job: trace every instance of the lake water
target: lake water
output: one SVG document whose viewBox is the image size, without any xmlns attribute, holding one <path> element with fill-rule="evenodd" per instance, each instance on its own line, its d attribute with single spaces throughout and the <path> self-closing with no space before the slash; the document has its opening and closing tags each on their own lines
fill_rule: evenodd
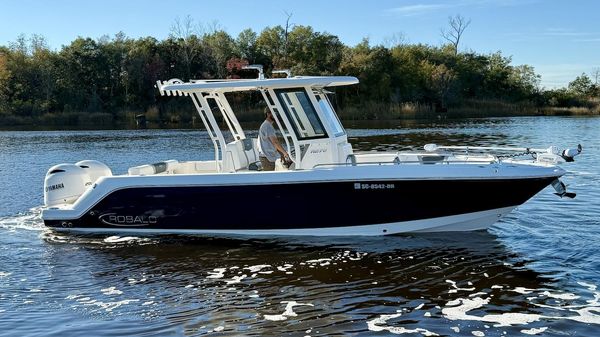
<svg viewBox="0 0 600 337">
<path fill-rule="evenodd" d="M 197 237 L 94 237 L 58 235 L 45 229 L 40 218 L 43 178 L 48 168 L 56 163 L 95 159 L 108 163 L 115 173 L 124 173 L 129 166 L 170 159 L 193 160 L 212 158 L 212 146 L 205 132 L 170 130 L 108 131 L 0 132 L 0 336 L 57 336 L 180 335 L 331 336 L 335 335 L 386 336 L 392 334 L 412 336 L 510 336 L 532 334 L 548 336 L 600 336 L 600 150 L 600 118 L 544 118 L 478 119 L 459 122 L 388 123 L 384 128 L 375 129 L 352 125 L 348 132 L 354 147 L 361 150 L 403 149 L 428 143 L 446 144 L 544 146 L 555 145 L 572 147 L 581 142 L 585 150 L 575 163 L 563 166 L 570 171 L 563 180 L 577 196 L 574 200 L 560 199 L 547 188 L 487 231 L 453 234 L 408 235 L 370 238 L 314 238 L 232 239 Z"/>
</svg>

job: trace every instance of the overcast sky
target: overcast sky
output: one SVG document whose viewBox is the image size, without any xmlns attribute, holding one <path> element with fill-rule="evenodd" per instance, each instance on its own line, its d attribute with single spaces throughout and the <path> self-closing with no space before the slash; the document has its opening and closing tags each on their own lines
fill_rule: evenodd
<svg viewBox="0 0 600 337">
<path fill-rule="evenodd" d="M 583 72 L 590 74 L 600 67 L 600 1 L 586 0 L 462 0 L 455 1 L 383 0 L 360 1 L 356 0 L 285 1 L 281 0 L 243 1 L 234 0 L 220 1 L 193 0 L 185 1 L 121 0 L 79 1 L 73 0 L 35 1 L 29 0 L 5 0 L 0 7 L 0 45 L 6 45 L 21 35 L 40 34 L 46 37 L 51 47 L 57 49 L 79 36 L 97 38 L 103 35 L 113 35 L 121 30 L 131 37 L 151 36 L 162 39 L 168 36 L 170 27 L 176 19 L 191 15 L 195 21 L 210 25 L 216 24 L 234 37 L 243 29 L 250 28 L 258 32 L 267 27 L 286 23 L 286 12 L 292 14 L 291 23 L 299 25 L 310 25 L 317 31 L 325 31 L 338 36 L 346 45 L 355 45 L 367 36 L 373 44 L 383 43 L 402 33 L 409 43 L 441 44 L 440 29 L 447 25 L 448 17 L 459 14 L 471 20 L 460 49 L 486 53 L 500 51 L 507 56 L 512 56 L 513 64 L 531 64 L 542 77 L 542 85 L 549 88 L 565 85 Z"/>
</svg>

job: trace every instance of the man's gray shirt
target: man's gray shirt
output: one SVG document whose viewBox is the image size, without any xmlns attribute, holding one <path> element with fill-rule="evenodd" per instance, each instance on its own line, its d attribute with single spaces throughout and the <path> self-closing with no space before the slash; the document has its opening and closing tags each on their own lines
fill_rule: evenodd
<svg viewBox="0 0 600 337">
<path fill-rule="evenodd" d="M 267 158 L 270 162 L 274 162 L 280 157 L 275 147 L 269 138 L 272 136 L 276 137 L 276 133 L 274 127 L 269 121 L 265 120 L 260 127 L 259 132 L 259 155 Z"/>
</svg>

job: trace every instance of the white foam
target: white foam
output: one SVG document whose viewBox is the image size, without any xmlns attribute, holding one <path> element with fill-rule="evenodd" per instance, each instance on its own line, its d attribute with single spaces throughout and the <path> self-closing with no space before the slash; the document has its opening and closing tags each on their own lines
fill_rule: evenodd
<svg viewBox="0 0 600 337">
<path fill-rule="evenodd" d="M 492 284 L 491 289 L 501 289 L 504 287 L 500 285 L 493 285 Z"/>
<path fill-rule="evenodd" d="M 9 272 L 0 272 L 0 277 L 6 277 L 11 275 L 13 273 Z"/>
<path fill-rule="evenodd" d="M 460 288 L 457 286 L 455 281 L 450 280 L 446 280 L 447 283 L 450 283 L 453 288 L 454 289 L 449 290 L 449 293 L 455 293 L 459 291 L 471 291 L 475 290 L 475 287 L 465 288 Z"/>
<path fill-rule="evenodd" d="M 547 330 L 547 327 L 540 327 L 542 328 L 538 328 L 524 329 L 520 330 L 521 333 L 531 335 L 536 335 L 540 333 L 542 333 Z"/>
<path fill-rule="evenodd" d="M 579 314 L 579 316 L 556 317 L 559 318 L 567 319 L 583 323 L 592 324 L 600 324 L 600 315 L 594 314 L 595 313 L 600 313 L 600 306 L 590 306 L 575 310 L 569 310 L 575 312 Z"/>
<path fill-rule="evenodd" d="M 550 293 L 549 291 L 545 291 L 541 294 L 549 297 L 565 300 L 574 300 L 579 298 L 581 297 L 571 293 Z"/>
<path fill-rule="evenodd" d="M 117 289 L 114 286 L 112 287 L 101 289 L 101 292 L 106 295 L 119 295 L 123 294 L 123 292 Z"/>
<path fill-rule="evenodd" d="M 123 237 L 115 236 L 111 236 L 106 238 L 103 240 L 105 243 L 118 243 L 134 241 L 140 240 L 141 241 L 145 241 L 148 239 L 144 239 L 137 237 L 127 236 Z"/>
<path fill-rule="evenodd" d="M 532 302 L 530 303 L 536 306 L 565 312 L 566 311 L 578 314 L 569 316 L 565 315 L 556 316 L 522 313 L 514 313 L 492 314 L 482 316 L 468 315 L 469 311 L 480 308 L 489 303 L 491 297 L 483 298 L 479 297 L 467 298 L 459 298 L 448 302 L 446 307 L 442 309 L 442 314 L 447 318 L 451 320 L 465 320 L 478 321 L 492 323 L 497 327 L 502 326 L 519 325 L 523 325 L 543 319 L 564 320 L 569 320 L 589 324 L 600 324 L 600 292 L 594 291 L 594 299 L 586 301 L 588 305 L 567 305 L 555 306 Z M 571 293 L 552 293 L 546 290 L 544 291 L 520 287 L 507 290 L 523 294 L 529 294 L 534 292 L 543 295 L 547 298 L 553 298 L 570 301 L 578 299 L 581 297 Z M 594 284 L 583 284 L 589 289 L 596 289 Z M 540 298 L 540 296 L 532 296 L 527 298 L 531 301 Z"/>
<path fill-rule="evenodd" d="M 242 282 L 240 281 L 247 277 L 247 275 L 243 274 L 243 275 L 231 277 L 233 278 L 231 280 L 227 280 L 225 281 L 227 285 L 236 284 Z"/>
<path fill-rule="evenodd" d="M 277 266 L 277 268 L 279 271 L 283 271 L 284 272 L 293 267 L 293 265 L 289 264 L 284 264 L 284 266 Z"/>
<path fill-rule="evenodd" d="M 393 334 L 410 334 L 419 333 L 425 336 L 439 336 L 438 334 L 422 328 L 408 329 L 403 327 L 393 326 L 386 326 L 387 321 L 401 316 L 401 313 L 395 313 L 397 314 L 381 315 L 378 317 L 367 322 L 368 330 L 376 332 L 386 331 Z"/>
<path fill-rule="evenodd" d="M 214 332 L 219 332 L 224 330 L 224 327 L 223 326 L 219 326 L 213 329 Z"/>
<path fill-rule="evenodd" d="M 264 315 L 264 317 L 266 320 L 275 321 L 282 321 L 287 319 L 287 317 L 283 315 Z"/>
<path fill-rule="evenodd" d="M 226 268 L 216 268 L 211 272 L 209 272 L 209 276 L 208 276 L 205 278 L 216 279 L 223 278 L 226 270 Z"/>
<path fill-rule="evenodd" d="M 583 286 L 587 288 L 587 289 L 591 291 L 595 291 L 597 288 L 597 286 L 596 285 L 584 282 L 578 282 L 578 284 Z"/>
<path fill-rule="evenodd" d="M 0 218 L 0 228 L 7 229 L 11 231 L 22 230 L 41 231 L 46 229 L 41 218 L 41 214 L 42 206 L 29 209 L 27 213 L 21 213 L 11 217 Z"/>
<path fill-rule="evenodd" d="M 449 328 L 455 332 L 455 333 L 459 333 L 460 332 L 460 328 L 457 326 Z"/>
<path fill-rule="evenodd" d="M 128 283 L 131 284 L 135 284 L 147 281 L 147 278 L 144 277 L 142 278 L 138 280 L 137 280 L 134 278 L 128 278 Z"/>
<path fill-rule="evenodd" d="M 293 307 L 298 306 L 309 306 L 313 307 L 314 305 L 310 303 L 301 303 L 294 301 L 283 301 L 280 303 L 286 303 L 285 311 L 281 314 L 277 315 L 264 315 L 264 318 L 271 321 L 280 321 L 285 320 L 290 317 L 295 317 L 298 315 L 293 311 Z"/>
<path fill-rule="evenodd" d="M 93 299 L 89 297 L 81 297 L 84 295 L 70 295 L 65 298 L 68 299 L 73 299 L 77 302 L 85 306 L 95 306 L 105 310 L 105 311 L 110 312 L 119 307 L 133 302 L 139 302 L 139 299 L 127 299 L 119 301 L 111 302 L 104 302 Z M 106 288 L 109 289 L 111 288 Z"/>
<path fill-rule="evenodd" d="M 262 264 L 264 265 L 255 265 L 243 268 L 243 269 L 251 271 L 249 272 L 251 273 L 256 273 L 261 271 L 262 269 L 269 268 L 272 266 L 270 265 Z"/>
<path fill-rule="evenodd" d="M 471 334 L 478 337 L 484 337 L 485 335 L 485 333 L 481 331 L 471 331 Z"/>
<path fill-rule="evenodd" d="M 476 298 L 460 298 L 448 302 L 446 307 L 441 310 L 445 318 L 452 320 L 464 320 L 479 321 L 491 323 L 495 323 L 495 326 L 505 326 L 527 324 L 538 320 L 544 316 L 536 314 L 512 313 L 494 314 L 490 314 L 482 316 L 469 315 L 468 312 L 475 309 L 480 308 L 489 303 L 490 298 L 474 297 Z"/>
<path fill-rule="evenodd" d="M 332 259 L 330 258 L 321 258 L 319 259 L 307 260 L 306 263 L 315 264 L 327 263 L 331 262 Z"/>
<path fill-rule="evenodd" d="M 568 315 L 554 316 L 542 316 L 543 318 L 561 320 L 570 320 L 590 324 L 600 324 L 600 297 L 600 292 L 595 291 L 596 286 L 592 284 L 579 282 L 580 285 L 585 286 L 588 290 L 593 291 L 594 299 L 586 301 L 587 305 L 583 304 L 564 305 L 556 306 L 532 302 L 530 303 L 539 307 L 565 312 L 566 311 L 576 313 L 579 315 L 566 316 Z M 552 293 L 546 290 L 542 292 L 538 291 L 539 296 L 533 297 L 528 297 L 528 300 L 532 301 L 539 298 L 543 295 L 549 298 L 554 298 L 564 300 L 575 300 L 581 297 L 571 293 Z M 526 289 L 529 293 L 533 291 L 533 289 Z"/>
<path fill-rule="evenodd" d="M 534 289 L 533 289 L 522 287 L 516 287 L 513 289 L 511 289 L 511 291 L 516 292 L 522 294 L 529 294 L 536 290 Z"/>
</svg>

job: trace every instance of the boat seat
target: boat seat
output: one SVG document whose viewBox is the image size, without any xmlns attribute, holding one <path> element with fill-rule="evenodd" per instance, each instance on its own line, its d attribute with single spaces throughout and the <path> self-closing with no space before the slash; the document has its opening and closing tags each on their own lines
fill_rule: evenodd
<svg viewBox="0 0 600 337">
<path fill-rule="evenodd" d="M 226 172 L 234 172 L 245 169 L 259 168 L 256 163 L 259 162 L 259 158 L 257 148 L 257 139 L 246 138 L 246 139 L 237 140 L 229 143 L 225 146 L 223 161 L 223 170 Z"/>
<path fill-rule="evenodd" d="M 148 164 L 139 166 L 132 167 L 128 169 L 128 175 L 145 175 L 168 174 L 173 174 L 178 167 L 180 163 L 176 160 L 168 160 L 166 161 L 160 162 L 152 164 Z"/>
</svg>

